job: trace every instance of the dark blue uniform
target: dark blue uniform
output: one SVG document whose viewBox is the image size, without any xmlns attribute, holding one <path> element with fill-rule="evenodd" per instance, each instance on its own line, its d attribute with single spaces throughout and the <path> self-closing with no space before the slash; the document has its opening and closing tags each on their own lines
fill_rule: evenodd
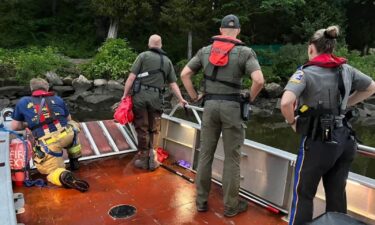
<svg viewBox="0 0 375 225">
<path fill-rule="evenodd" d="M 38 114 L 37 107 L 39 110 L 39 106 L 35 106 L 35 102 L 41 103 L 41 98 L 37 97 L 32 97 L 28 96 L 20 99 L 15 108 L 14 112 L 12 116 L 14 120 L 25 122 L 27 122 L 29 129 L 35 127 L 35 129 L 33 129 L 33 133 L 36 137 L 40 137 L 44 136 L 44 131 L 42 126 L 36 128 L 41 122 Z M 49 96 L 43 98 L 49 98 L 52 104 L 50 104 L 51 108 L 50 111 L 54 113 L 63 128 L 67 125 L 67 118 L 70 114 L 64 102 L 60 97 L 56 96 Z M 43 120 L 51 117 L 47 110 L 47 103 L 45 103 L 41 112 L 41 116 Z M 50 132 L 58 131 L 53 122 L 47 125 Z"/>
</svg>

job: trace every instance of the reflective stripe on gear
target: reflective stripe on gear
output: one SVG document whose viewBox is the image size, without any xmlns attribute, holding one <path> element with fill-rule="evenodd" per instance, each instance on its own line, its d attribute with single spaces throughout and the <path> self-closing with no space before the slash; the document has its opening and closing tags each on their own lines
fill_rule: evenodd
<svg viewBox="0 0 375 225">
<path fill-rule="evenodd" d="M 53 184 L 57 185 L 58 186 L 62 186 L 62 184 L 60 180 L 60 178 L 61 174 L 65 171 L 67 171 L 66 169 L 62 168 L 58 168 L 53 171 L 47 176 L 47 180 Z"/>
<path fill-rule="evenodd" d="M 68 154 L 70 159 L 73 158 L 78 158 L 82 156 L 81 151 L 81 146 L 82 145 L 79 144 L 75 145 L 69 148 L 68 150 Z"/>
<path fill-rule="evenodd" d="M 68 135 L 72 132 L 73 132 L 73 128 L 69 127 L 71 128 L 63 128 L 62 130 L 50 133 L 39 138 L 37 139 L 46 145 L 50 145 L 55 143 L 59 141 Z"/>
</svg>

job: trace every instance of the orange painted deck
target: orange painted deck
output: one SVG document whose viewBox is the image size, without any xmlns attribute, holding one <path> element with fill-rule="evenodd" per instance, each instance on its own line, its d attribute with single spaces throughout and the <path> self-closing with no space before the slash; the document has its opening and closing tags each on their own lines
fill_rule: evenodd
<svg viewBox="0 0 375 225">
<path fill-rule="evenodd" d="M 221 187 L 213 183 L 209 201 L 209 211 L 201 213 L 196 211 L 195 202 L 195 185 L 164 169 L 160 168 L 153 172 L 147 172 L 134 168 L 131 160 L 134 154 L 127 154 L 83 162 L 80 169 L 76 174 L 90 183 L 90 190 L 86 193 L 56 187 L 51 185 L 43 188 L 36 187 L 28 188 L 14 188 L 14 192 L 23 192 L 25 197 L 25 212 L 16 216 L 18 221 L 27 225 L 43 224 L 41 225 L 90 225 L 103 224 L 107 225 L 118 224 L 157 225 L 176 225 L 205 224 L 220 225 L 224 224 L 237 225 L 287 225 L 282 219 L 283 215 L 276 215 L 250 202 L 248 211 L 231 218 L 222 217 L 223 207 Z M 108 209 L 119 204 L 128 204 L 137 207 L 137 212 L 133 217 L 126 219 L 112 219 L 108 214 Z M 193 173 L 188 175 L 194 177 Z"/>
</svg>

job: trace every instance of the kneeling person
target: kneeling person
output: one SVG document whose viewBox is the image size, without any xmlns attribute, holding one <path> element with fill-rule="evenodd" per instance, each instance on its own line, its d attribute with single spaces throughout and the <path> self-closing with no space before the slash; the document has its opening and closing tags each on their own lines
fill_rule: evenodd
<svg viewBox="0 0 375 225">
<path fill-rule="evenodd" d="M 70 161 L 71 169 L 78 169 L 78 158 L 81 157 L 81 147 L 78 140 L 79 124 L 72 120 L 68 110 L 63 100 L 59 97 L 48 91 L 49 85 L 46 80 L 39 78 L 35 78 L 30 81 L 30 87 L 32 92 L 32 96 L 22 97 L 16 105 L 13 115 L 13 120 L 11 124 L 11 129 L 16 130 L 21 130 L 25 128 L 23 122 L 26 122 L 27 126 L 31 131 L 36 141 L 33 154 L 33 159 L 38 171 L 43 174 L 47 174 L 48 181 L 56 185 L 68 188 L 74 188 L 82 192 L 88 191 L 89 185 L 86 181 L 75 178 L 72 172 L 66 170 L 63 157 L 63 149 L 67 148 Z"/>
</svg>

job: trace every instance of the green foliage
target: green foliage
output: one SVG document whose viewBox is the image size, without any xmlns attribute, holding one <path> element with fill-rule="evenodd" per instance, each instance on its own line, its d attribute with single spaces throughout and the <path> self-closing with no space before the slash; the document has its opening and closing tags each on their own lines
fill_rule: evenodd
<svg viewBox="0 0 375 225">
<path fill-rule="evenodd" d="M 293 34 L 299 39 L 299 42 L 306 42 L 315 31 L 319 29 L 326 28 L 331 25 L 339 25 L 343 33 L 346 27 L 346 18 L 344 5 L 341 2 L 329 0 L 309 0 L 308 3 L 296 7 L 292 15 L 294 15 L 289 22 L 291 22 L 292 30 Z"/>
<path fill-rule="evenodd" d="M 280 83 L 282 80 L 280 76 L 275 75 L 274 70 L 273 72 L 273 67 L 271 66 L 261 66 L 262 72 L 264 76 L 266 82 L 268 83 L 272 83 L 272 82 L 276 83 Z"/>
<path fill-rule="evenodd" d="M 93 8 L 99 15 L 106 16 L 113 18 L 125 18 L 131 16 L 135 16 L 138 11 L 141 10 L 150 10 L 150 6 L 149 1 L 126 0 L 125 0 L 91 0 L 91 4 Z"/>
<path fill-rule="evenodd" d="M 193 85 L 197 90 L 202 91 L 203 91 L 203 79 L 204 75 L 202 71 L 199 71 L 198 73 L 192 76 L 192 81 Z M 175 68 L 178 75 L 181 74 L 182 69 L 187 65 L 188 61 L 187 59 L 183 59 L 176 64 Z M 182 85 L 182 81 L 179 78 L 177 82 L 180 87 Z"/>
<path fill-rule="evenodd" d="M 0 67 L 7 68 L 7 71 L 2 71 L 7 77 L 14 75 L 20 83 L 28 83 L 31 78 L 44 76 L 45 73 L 49 71 L 54 71 L 59 68 L 64 67 L 70 65 L 63 57 L 58 54 L 57 49 L 51 47 L 41 48 L 33 47 L 28 48 L 16 50 L 12 51 L 0 49 Z"/>
<path fill-rule="evenodd" d="M 282 81 L 287 81 L 291 75 L 295 72 L 298 67 L 304 64 L 307 60 L 307 46 L 302 44 L 294 45 L 288 44 L 282 47 L 281 47 L 279 51 L 275 53 L 270 53 L 272 64 L 272 79 L 279 79 Z"/>
<path fill-rule="evenodd" d="M 129 43 L 122 39 L 108 39 L 103 45 L 103 46 L 99 48 L 98 53 L 94 57 L 91 62 L 87 64 L 82 66 L 83 71 L 87 77 L 93 79 L 100 78 L 113 79 L 117 79 L 125 77 L 129 72 L 133 62 L 137 56 L 133 49 L 129 47 Z"/>
<path fill-rule="evenodd" d="M 0 36 L 0 47 L 9 48 L 23 48 L 27 46 L 38 46 L 42 48 L 46 46 L 51 46 L 56 47 L 64 54 L 71 57 L 90 57 L 94 54 L 97 43 L 95 20 L 95 16 L 90 9 L 88 0 L 78 1 L 66 0 L 62 1 L 56 0 L 24 0 L 22 1 L 10 0 L 8 1 L 0 1 L 0 29 L 2 33 Z"/>
<path fill-rule="evenodd" d="M 359 51 L 350 51 L 345 47 L 340 47 L 335 53 L 339 56 L 340 56 L 344 57 L 348 59 L 348 64 L 356 68 L 365 74 L 372 77 L 374 80 L 375 78 L 375 55 L 369 55 L 361 56 Z"/>
<path fill-rule="evenodd" d="M 279 7 L 288 9 L 295 8 L 295 6 L 297 6 L 305 4 L 305 0 L 263 0 L 261 6 L 261 8 L 269 9 L 274 10 L 281 8 Z"/>
</svg>

